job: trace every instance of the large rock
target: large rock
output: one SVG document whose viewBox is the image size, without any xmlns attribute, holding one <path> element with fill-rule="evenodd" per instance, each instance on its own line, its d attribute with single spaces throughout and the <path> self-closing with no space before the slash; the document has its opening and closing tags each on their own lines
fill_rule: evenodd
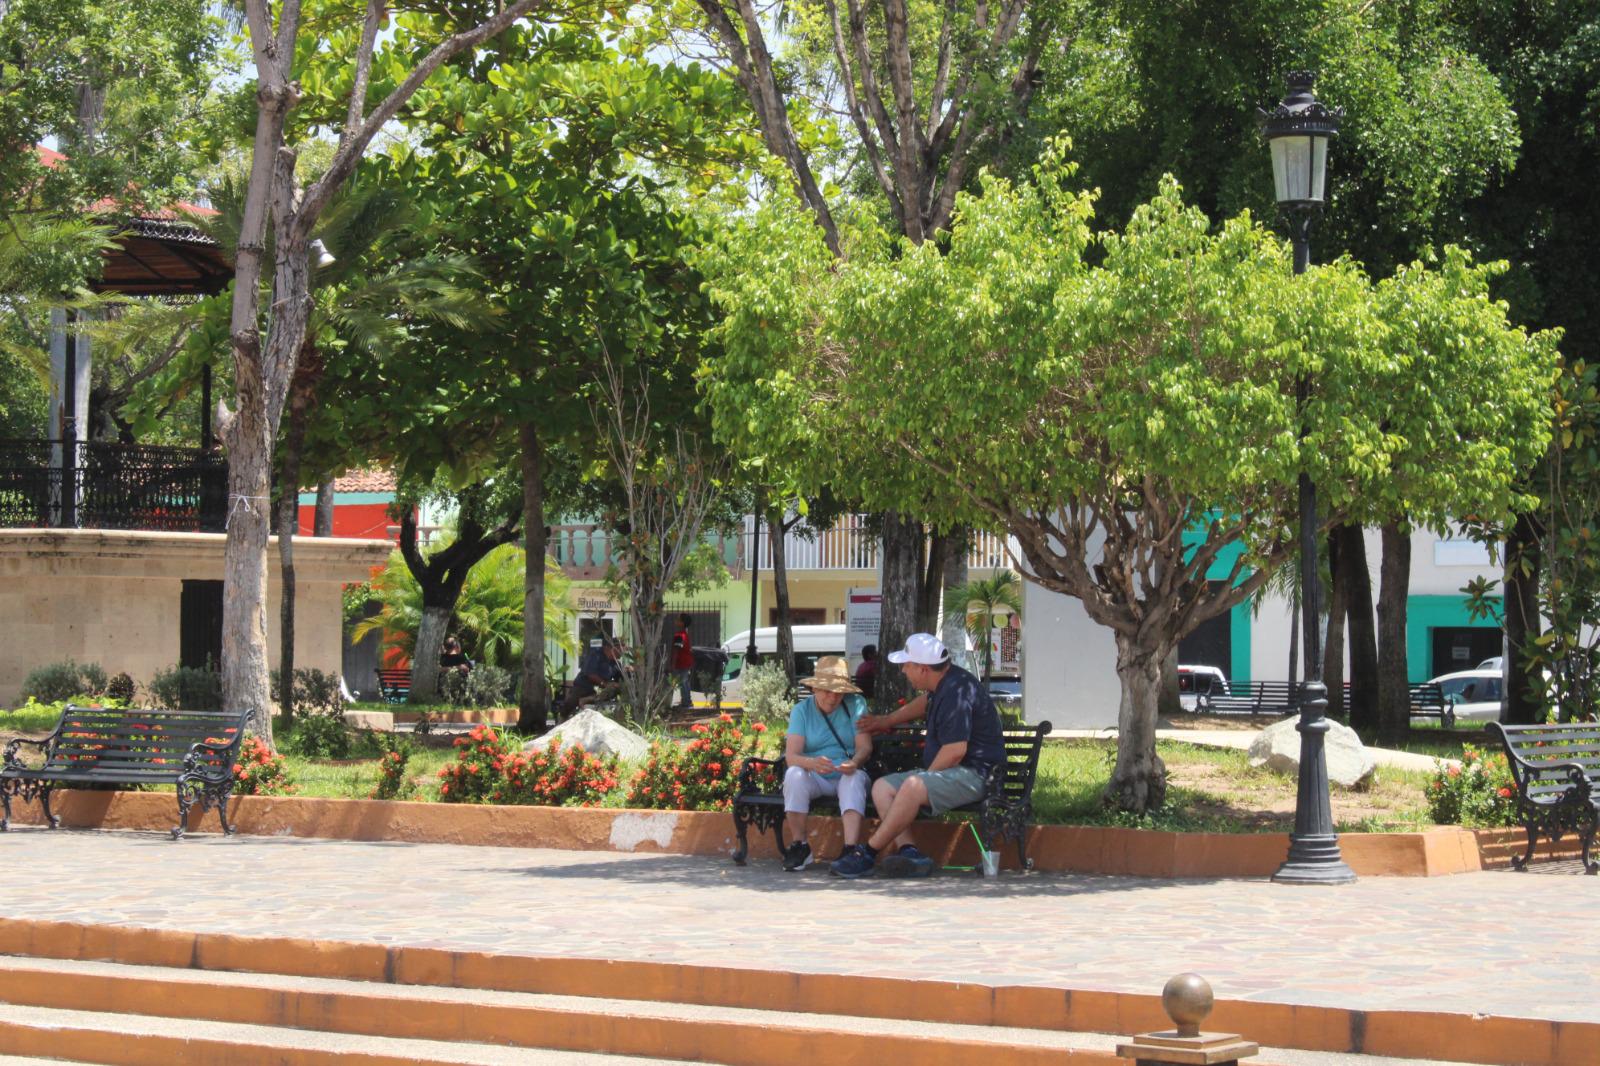
<svg viewBox="0 0 1600 1066">
<path fill-rule="evenodd" d="M 1369 780 L 1376 769 L 1376 762 L 1366 750 L 1356 732 L 1341 723 L 1330 721 L 1325 744 L 1327 770 L 1330 782 L 1349 788 Z M 1254 739 L 1248 751 L 1250 766 L 1258 768 L 1262 766 L 1286 775 L 1296 775 L 1299 767 L 1301 736 L 1296 728 L 1298 717 L 1289 717 L 1266 728 Z"/>
<path fill-rule="evenodd" d="M 543 735 L 524 744 L 524 751 L 547 748 L 552 739 L 559 740 L 561 749 L 577 746 L 596 756 L 615 755 L 625 761 L 637 760 L 647 753 L 649 745 L 645 738 L 608 718 L 596 710 L 585 709 Z"/>
</svg>

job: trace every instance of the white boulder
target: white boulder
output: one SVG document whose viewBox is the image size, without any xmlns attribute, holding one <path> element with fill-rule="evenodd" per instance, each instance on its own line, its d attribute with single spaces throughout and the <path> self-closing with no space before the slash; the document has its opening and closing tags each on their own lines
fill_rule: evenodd
<svg viewBox="0 0 1600 1066">
<path fill-rule="evenodd" d="M 1329 721 L 1329 730 L 1325 735 L 1325 756 L 1329 782 L 1348 788 L 1354 787 L 1370 779 L 1376 769 L 1376 761 L 1365 749 L 1357 733 L 1341 723 Z M 1248 751 L 1250 766 L 1258 768 L 1264 766 L 1276 772 L 1287 775 L 1298 775 L 1301 735 L 1296 728 L 1298 717 L 1289 717 L 1262 730 L 1253 741 Z"/>
<path fill-rule="evenodd" d="M 577 746 L 592 754 L 603 757 L 614 754 L 624 761 L 636 760 L 648 752 L 649 744 L 645 738 L 592 709 L 585 709 L 541 736 L 524 744 L 524 751 L 547 749 L 552 740 L 559 740 L 561 749 Z"/>
</svg>

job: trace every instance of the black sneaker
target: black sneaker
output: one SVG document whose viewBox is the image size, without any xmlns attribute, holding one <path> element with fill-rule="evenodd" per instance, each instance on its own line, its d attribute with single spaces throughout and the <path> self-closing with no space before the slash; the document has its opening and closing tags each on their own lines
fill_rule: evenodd
<svg viewBox="0 0 1600 1066">
<path fill-rule="evenodd" d="M 810 865 L 815 860 L 812 850 L 807 842 L 799 841 L 784 850 L 783 867 L 784 871 L 798 871 Z"/>
</svg>

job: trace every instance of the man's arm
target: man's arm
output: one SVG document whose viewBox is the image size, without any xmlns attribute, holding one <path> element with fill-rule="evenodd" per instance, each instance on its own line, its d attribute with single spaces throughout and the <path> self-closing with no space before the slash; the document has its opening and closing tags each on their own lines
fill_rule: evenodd
<svg viewBox="0 0 1600 1066">
<path fill-rule="evenodd" d="M 871 735 L 886 732 L 896 726 L 903 725 L 922 718 L 927 711 L 928 693 L 923 693 L 888 715 L 874 715 L 862 716 L 857 725 L 858 731 Z"/>
<path fill-rule="evenodd" d="M 935 772 L 951 768 L 959 764 L 965 756 L 968 746 L 966 741 L 944 743 L 936 754 L 933 761 L 928 768 L 928 772 Z"/>
</svg>

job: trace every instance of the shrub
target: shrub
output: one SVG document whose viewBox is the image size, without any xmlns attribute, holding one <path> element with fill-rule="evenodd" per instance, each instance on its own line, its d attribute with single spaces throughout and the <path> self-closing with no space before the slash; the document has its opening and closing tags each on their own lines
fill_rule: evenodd
<svg viewBox="0 0 1600 1066">
<path fill-rule="evenodd" d="M 149 688 L 152 697 L 159 706 L 169 709 L 197 711 L 216 710 L 222 705 L 222 690 L 220 672 L 208 661 L 204 667 L 187 667 L 179 665 L 157 673 L 150 683 Z"/>
<path fill-rule="evenodd" d="M 471 707 L 487 707 L 504 705 L 510 695 L 513 679 L 509 671 L 489 664 L 478 664 L 465 674 L 457 670 L 448 670 L 441 673 L 439 687 L 441 697 L 450 704 Z"/>
<path fill-rule="evenodd" d="M 769 722 L 786 721 L 794 701 L 786 672 L 778 662 L 763 662 L 745 668 L 741 689 L 745 715 L 751 719 Z"/>
<path fill-rule="evenodd" d="M 683 747 L 673 742 L 653 742 L 646 764 L 631 778 L 627 800 L 629 807 L 690 810 L 728 811 L 738 790 L 738 768 L 743 759 L 759 754 L 767 727 L 762 721 L 738 723 L 729 714 L 723 714 L 709 724 L 698 723 L 692 727 L 695 736 Z"/>
<path fill-rule="evenodd" d="M 237 795 L 290 795 L 298 790 L 290 778 L 282 755 L 275 752 L 259 737 L 247 736 L 242 744 L 238 760 L 233 766 L 235 780 L 233 792 Z"/>
<path fill-rule="evenodd" d="M 319 712 L 300 715 L 294 720 L 292 731 L 285 739 L 284 747 L 294 753 L 311 758 L 345 759 L 351 756 L 350 736 L 343 717 L 343 711 L 330 713 Z"/>
<path fill-rule="evenodd" d="M 22 696 L 43 703 L 72 700 L 76 696 L 99 697 L 105 693 L 107 682 L 104 670 L 96 664 L 79 664 L 71 659 L 41 666 L 28 674 L 23 682 Z"/>
<path fill-rule="evenodd" d="M 440 770 L 440 799 L 446 802 L 482 802 L 558 806 L 595 806 L 618 786 L 616 757 L 602 759 L 574 746 L 563 751 L 554 739 L 548 749 L 528 754 L 510 747 L 504 734 L 482 725 L 475 727 L 469 735 L 455 740 L 457 762 Z"/>
<path fill-rule="evenodd" d="M 107 684 L 105 693 L 108 698 L 116 701 L 125 706 L 130 704 L 134 701 L 136 694 L 136 684 L 130 675 L 125 672 L 120 672 L 111 678 Z"/>
<path fill-rule="evenodd" d="M 1512 826 L 1516 824 L 1516 786 L 1504 754 L 1486 754 L 1472 745 L 1464 745 L 1460 767 L 1438 763 L 1425 793 L 1431 816 L 1436 823 L 1481 828 Z"/>
<path fill-rule="evenodd" d="M 295 669 L 293 690 L 295 710 L 343 713 L 345 702 L 338 674 L 327 673 L 315 668 Z M 282 696 L 281 672 L 274 670 L 271 675 L 271 698 L 281 706 L 284 702 Z"/>
<path fill-rule="evenodd" d="M 411 740 L 398 734 L 375 732 L 371 734 L 380 752 L 378 785 L 370 794 L 370 798 L 386 800 L 401 799 L 409 795 L 415 788 L 406 773 L 413 750 Z"/>
</svg>

